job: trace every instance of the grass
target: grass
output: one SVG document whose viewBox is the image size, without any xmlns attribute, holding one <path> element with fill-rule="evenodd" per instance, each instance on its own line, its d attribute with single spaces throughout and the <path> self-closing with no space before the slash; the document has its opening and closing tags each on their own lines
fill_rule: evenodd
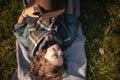
<svg viewBox="0 0 120 80">
<path fill-rule="evenodd" d="M 22 1 L 16 0 L 0 0 L 0 53 L 1 51 L 0 56 L 0 80 L 12 80 L 13 73 L 14 73 L 17 66 L 16 61 L 16 56 L 15 51 L 16 53 L 15 48 L 16 48 L 15 45 L 15 38 L 12 33 L 12 28 L 13 30 L 14 25 L 17 21 L 18 15 L 20 14 L 22 7 L 19 6 L 22 6 Z"/>
<path fill-rule="evenodd" d="M 81 0 L 81 15 L 80 19 L 83 27 L 84 35 L 86 35 L 87 40 L 85 45 L 88 62 L 87 69 L 87 80 L 119 80 L 120 76 L 119 73 L 120 75 L 120 26 L 119 20 L 120 22 L 120 0 L 92 0 L 88 1 L 84 0 Z M 99 50 L 101 47 L 104 51 L 104 54 L 101 54 Z"/>
<path fill-rule="evenodd" d="M 81 13 L 80 20 L 82 24 L 82 26 L 83 32 L 86 37 L 86 42 L 85 46 L 88 63 L 87 68 L 87 80 L 119 80 L 120 78 L 120 33 L 120 0 L 80 0 L 81 4 Z M 0 53 L 0 80 L 11 80 L 14 72 L 17 67 L 15 49 L 15 38 L 12 33 L 12 28 L 13 30 L 14 25 L 17 21 L 18 17 L 20 14 L 23 8 L 22 0 L 21 1 L 17 0 L 0 0 Z M 104 52 L 104 54 L 100 54 L 102 53 L 98 50 L 101 48 Z"/>
</svg>

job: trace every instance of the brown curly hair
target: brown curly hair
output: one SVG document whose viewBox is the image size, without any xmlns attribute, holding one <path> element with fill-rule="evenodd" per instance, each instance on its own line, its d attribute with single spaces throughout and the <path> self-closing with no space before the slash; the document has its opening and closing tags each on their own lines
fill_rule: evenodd
<svg viewBox="0 0 120 80">
<path fill-rule="evenodd" d="M 46 55 L 46 50 L 41 51 L 43 52 L 37 52 L 39 53 L 35 55 L 32 59 L 30 66 L 30 73 L 33 79 L 34 80 L 61 80 L 61 77 L 64 71 L 64 64 L 60 66 L 52 65 L 48 60 L 44 59 L 45 53 Z"/>
</svg>

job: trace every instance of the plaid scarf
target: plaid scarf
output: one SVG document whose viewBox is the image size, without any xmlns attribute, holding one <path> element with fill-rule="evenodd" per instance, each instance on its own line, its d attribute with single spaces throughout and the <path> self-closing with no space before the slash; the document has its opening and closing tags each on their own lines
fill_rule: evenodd
<svg viewBox="0 0 120 80">
<path fill-rule="evenodd" d="M 50 45 L 57 44 L 61 46 L 62 46 L 63 42 L 63 40 L 57 30 L 58 26 L 56 24 L 55 26 L 56 20 L 56 18 L 46 19 L 41 18 L 37 21 L 36 25 L 32 25 L 31 23 L 31 27 L 34 26 L 35 26 L 35 30 L 32 31 L 29 37 L 29 48 L 31 56 L 34 56 L 36 52 L 36 51 L 40 50 L 39 51 L 43 50 L 43 49 L 48 47 L 48 44 L 50 46 L 49 42 L 50 44 L 52 41 L 52 44 Z"/>
</svg>

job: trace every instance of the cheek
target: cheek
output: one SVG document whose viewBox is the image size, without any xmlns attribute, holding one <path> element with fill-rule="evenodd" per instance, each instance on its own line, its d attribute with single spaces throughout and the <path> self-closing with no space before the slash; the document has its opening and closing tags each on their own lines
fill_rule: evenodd
<svg viewBox="0 0 120 80">
<path fill-rule="evenodd" d="M 54 52 L 55 51 L 51 48 L 50 48 L 48 49 L 47 50 L 47 54 L 53 54 Z"/>
<path fill-rule="evenodd" d="M 63 63 L 63 58 L 61 58 L 61 66 Z"/>
<path fill-rule="evenodd" d="M 45 55 L 45 58 L 48 60 L 52 60 L 52 58 L 53 52 L 48 50 Z"/>
<path fill-rule="evenodd" d="M 62 60 L 58 62 L 57 63 L 56 65 L 63 65 L 63 60 Z"/>
<path fill-rule="evenodd" d="M 63 58 L 58 58 L 60 59 L 52 59 L 55 61 L 53 61 L 55 65 L 63 65 Z"/>
</svg>

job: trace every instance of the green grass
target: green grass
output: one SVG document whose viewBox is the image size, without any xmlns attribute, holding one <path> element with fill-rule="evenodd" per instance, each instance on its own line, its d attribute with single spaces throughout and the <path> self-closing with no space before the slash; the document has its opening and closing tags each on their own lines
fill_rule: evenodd
<svg viewBox="0 0 120 80">
<path fill-rule="evenodd" d="M 12 80 L 13 73 L 14 73 L 17 66 L 16 60 L 16 56 L 15 51 L 16 50 L 15 43 L 15 38 L 12 33 L 12 28 L 13 30 L 14 25 L 17 21 L 18 15 L 20 15 L 20 14 L 22 7 L 19 6 L 22 6 L 22 1 L 16 0 L 0 0 L 0 80 Z"/>
<path fill-rule="evenodd" d="M 84 32 L 84 36 L 85 34 L 87 39 L 85 45 L 87 57 L 88 62 L 87 69 L 87 80 L 119 80 L 120 78 L 120 42 L 120 0 L 81 0 L 81 15 L 80 19 L 83 27 L 82 28 Z M 99 50 L 101 47 L 104 51 L 104 54 L 100 54 Z"/>
<path fill-rule="evenodd" d="M 87 71 L 87 80 L 119 80 L 120 78 L 120 33 L 120 0 L 80 0 L 81 4 L 81 13 L 80 20 L 82 24 L 82 26 L 83 32 L 86 37 L 86 42 L 85 46 L 87 59 L 88 60 Z M 0 80 L 11 80 L 14 72 L 17 67 L 15 49 L 16 49 L 15 44 L 15 38 L 12 33 L 12 28 L 13 30 L 14 25 L 17 21 L 18 17 L 20 14 L 23 8 L 22 0 L 0 0 L 0 53 Z M 99 50 L 101 48 L 104 50 L 104 54 L 100 54 Z"/>
</svg>

